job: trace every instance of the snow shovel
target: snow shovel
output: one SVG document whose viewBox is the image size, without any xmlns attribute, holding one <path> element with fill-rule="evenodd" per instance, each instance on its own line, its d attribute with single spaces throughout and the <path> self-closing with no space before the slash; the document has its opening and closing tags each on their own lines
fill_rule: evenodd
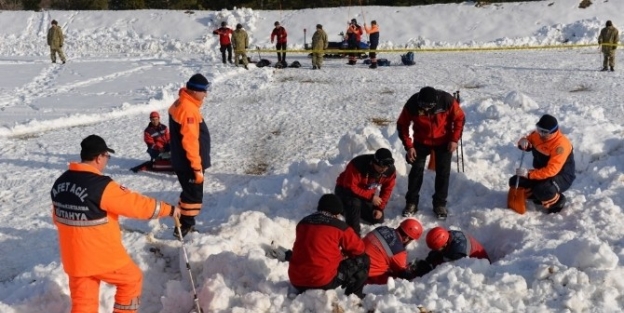
<svg viewBox="0 0 624 313">
<path fill-rule="evenodd" d="M 510 187 L 508 192 L 508 196 L 507 203 L 509 208 L 520 214 L 524 214 L 526 211 L 526 197 L 525 188 L 519 188 L 519 181 L 521 177 L 517 176 L 515 187 Z M 519 168 L 523 167 L 522 166 L 525 155 L 525 152 L 522 152 Z"/>
<path fill-rule="evenodd" d="M 433 171 L 437 170 L 436 169 L 435 158 L 435 151 L 433 150 L 431 150 L 431 152 L 429 156 L 429 159 L 427 169 Z"/>
</svg>

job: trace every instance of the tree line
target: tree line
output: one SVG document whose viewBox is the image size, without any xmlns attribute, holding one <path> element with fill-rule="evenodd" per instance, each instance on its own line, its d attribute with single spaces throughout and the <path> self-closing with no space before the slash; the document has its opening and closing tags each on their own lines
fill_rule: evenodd
<svg viewBox="0 0 624 313">
<path fill-rule="evenodd" d="M 466 2 L 459 0 L 316 0 L 312 1 L 306 0 L 0 0 L 0 10 L 102 10 L 121 10 L 154 9 L 193 10 L 215 10 L 239 8 L 244 7 L 259 10 L 285 10 L 311 8 L 350 6 L 407 6 Z M 484 1 L 473 1 L 477 6 L 495 3 L 512 2 L 520 2 L 516 0 L 486 0 Z M 544 0 L 525 0 L 524 2 Z"/>
</svg>

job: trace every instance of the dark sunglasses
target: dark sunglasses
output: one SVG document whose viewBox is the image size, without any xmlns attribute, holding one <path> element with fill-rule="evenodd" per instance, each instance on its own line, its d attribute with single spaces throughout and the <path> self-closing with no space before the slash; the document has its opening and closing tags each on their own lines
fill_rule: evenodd
<svg viewBox="0 0 624 313">
<path fill-rule="evenodd" d="M 376 159 L 374 159 L 374 163 L 380 166 L 386 167 L 390 166 L 394 164 L 394 159 L 392 158 L 388 158 L 384 159 L 380 159 L 382 160 Z"/>
</svg>

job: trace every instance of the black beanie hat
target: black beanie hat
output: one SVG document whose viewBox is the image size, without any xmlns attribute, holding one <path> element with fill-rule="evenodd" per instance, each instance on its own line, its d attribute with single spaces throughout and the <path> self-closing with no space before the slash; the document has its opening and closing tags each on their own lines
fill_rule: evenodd
<svg viewBox="0 0 624 313">
<path fill-rule="evenodd" d="M 56 25 L 58 25 L 58 22 L 56 20 L 52 20 L 51 24 Z"/>
<path fill-rule="evenodd" d="M 607 27 L 612 26 L 612 21 L 608 20 L 606 23 L 606 25 Z"/>
<path fill-rule="evenodd" d="M 550 130 L 550 133 L 554 133 L 558 128 L 558 122 L 556 118 L 550 115 L 546 114 L 540 118 L 540 119 L 536 125 L 536 126 L 541 128 L 544 129 Z"/>
<path fill-rule="evenodd" d="M 332 194 L 325 194 L 319 199 L 317 210 L 320 211 L 327 212 L 333 215 L 337 215 L 342 214 L 343 210 L 343 205 L 340 199 L 336 195 Z"/>
<path fill-rule="evenodd" d="M 354 17 L 351 21 L 352 24 L 357 24 L 357 21 Z"/>
<path fill-rule="evenodd" d="M 227 26 L 227 24 L 224 20 L 221 24 L 222 28 L 223 27 Z"/>
<path fill-rule="evenodd" d="M 428 103 L 432 103 L 437 101 L 437 95 L 436 91 L 433 87 L 427 86 L 420 89 L 418 97 L 418 101 L 421 102 Z"/>
<path fill-rule="evenodd" d="M 316 27 L 318 29 L 322 29 L 322 25 L 321 24 L 317 24 Z"/>
<path fill-rule="evenodd" d="M 383 166 L 389 166 L 394 164 L 394 160 L 392 156 L 392 154 L 389 149 L 384 148 L 380 148 L 375 152 L 373 162 L 378 165 Z"/>
<path fill-rule="evenodd" d="M 193 75 L 186 84 L 186 88 L 189 90 L 204 92 L 206 92 L 210 84 L 206 78 L 201 74 L 197 74 Z"/>
<path fill-rule="evenodd" d="M 243 28 L 242 23 L 241 25 L 240 23 L 236 25 L 236 29 L 242 29 Z"/>
</svg>

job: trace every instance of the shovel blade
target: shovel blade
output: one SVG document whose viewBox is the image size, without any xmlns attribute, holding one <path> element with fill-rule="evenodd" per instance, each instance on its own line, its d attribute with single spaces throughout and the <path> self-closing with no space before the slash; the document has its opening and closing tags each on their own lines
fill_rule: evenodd
<svg viewBox="0 0 624 313">
<path fill-rule="evenodd" d="M 429 159 L 427 169 L 433 171 L 437 170 L 436 169 L 435 158 L 435 154 L 434 150 L 431 150 L 431 152 L 429 156 Z"/>
<path fill-rule="evenodd" d="M 524 214 L 526 211 L 526 194 L 524 188 L 520 188 L 510 187 L 508 192 L 508 196 L 507 203 L 508 207 L 514 211 L 519 214 Z"/>
</svg>

